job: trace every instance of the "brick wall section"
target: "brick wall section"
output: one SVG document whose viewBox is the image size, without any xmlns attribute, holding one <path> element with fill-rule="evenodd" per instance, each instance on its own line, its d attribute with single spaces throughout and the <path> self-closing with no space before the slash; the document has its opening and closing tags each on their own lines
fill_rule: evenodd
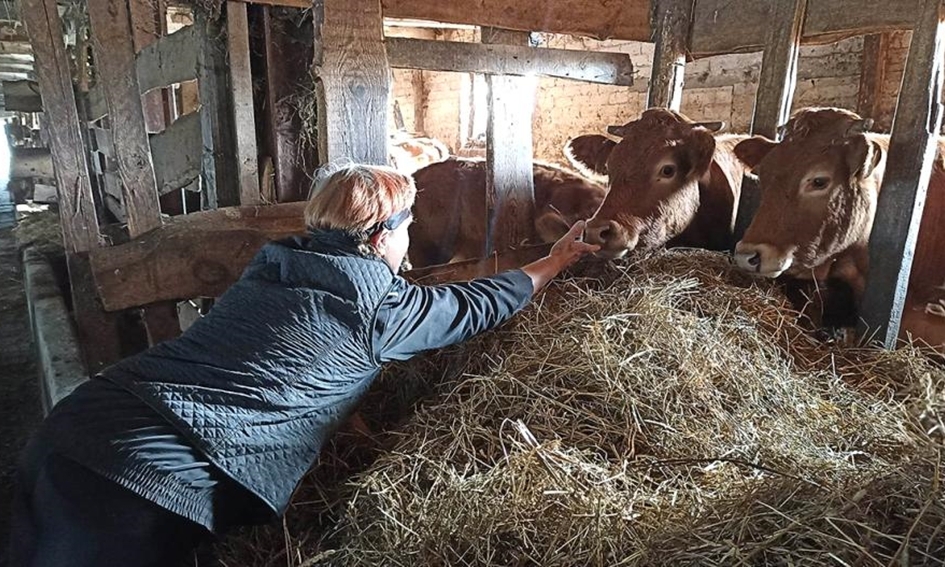
<svg viewBox="0 0 945 567">
<path fill-rule="evenodd" d="M 635 70 L 635 86 L 618 87 L 547 78 L 540 78 L 533 124 L 534 152 L 537 159 L 566 164 L 562 149 L 568 138 L 585 133 L 603 133 L 609 124 L 620 124 L 636 118 L 645 109 L 646 89 L 652 63 L 653 45 L 639 42 L 605 41 L 550 34 L 546 36 L 546 47 L 594 51 L 627 52 L 633 62 Z M 749 128 L 761 65 L 761 53 L 720 55 L 687 63 L 681 111 L 693 120 L 725 120 L 728 132 L 746 132 Z M 856 110 L 863 38 L 853 38 L 829 45 L 801 47 L 798 80 L 793 107 L 816 106 L 837 106 Z M 458 73 L 439 73 L 423 72 L 422 77 L 426 92 L 426 103 L 423 109 L 425 132 L 444 141 L 455 151 L 461 146 L 460 123 L 461 108 L 468 103 L 469 76 Z M 877 128 L 889 129 L 909 41 L 909 32 L 894 33 L 888 52 L 887 71 L 881 94 L 881 114 L 877 119 Z M 476 39 L 470 32 L 456 30 L 440 35 L 444 39 L 467 41 Z M 401 101 L 405 117 L 408 113 Z"/>
</svg>

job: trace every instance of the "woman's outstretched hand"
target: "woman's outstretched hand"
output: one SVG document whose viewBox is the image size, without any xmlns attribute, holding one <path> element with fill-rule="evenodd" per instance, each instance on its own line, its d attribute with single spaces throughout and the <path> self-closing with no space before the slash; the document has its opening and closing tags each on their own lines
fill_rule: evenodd
<svg viewBox="0 0 945 567">
<path fill-rule="evenodd" d="M 552 247 L 549 255 L 523 267 L 523 271 L 531 277 L 535 293 L 539 290 L 562 271 L 576 262 L 587 254 L 597 252 L 601 247 L 583 242 L 583 237 L 586 221 L 581 220 L 575 223 L 564 236 L 559 239 Z"/>
</svg>

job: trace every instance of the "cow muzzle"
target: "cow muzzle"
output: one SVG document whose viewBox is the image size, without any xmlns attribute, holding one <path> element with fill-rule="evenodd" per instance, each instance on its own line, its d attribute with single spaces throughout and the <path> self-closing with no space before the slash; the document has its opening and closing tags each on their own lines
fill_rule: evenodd
<svg viewBox="0 0 945 567">
<path fill-rule="evenodd" d="M 586 243 L 599 245 L 600 249 L 595 255 L 609 259 L 620 258 L 635 248 L 639 239 L 639 235 L 630 231 L 615 221 L 605 221 L 597 222 L 592 218 L 585 230 L 584 239 Z"/>
<path fill-rule="evenodd" d="M 774 246 L 766 244 L 747 243 L 741 240 L 736 246 L 734 259 L 737 266 L 744 271 L 768 278 L 775 278 L 781 275 L 793 265 L 793 252 L 783 253 Z"/>
</svg>

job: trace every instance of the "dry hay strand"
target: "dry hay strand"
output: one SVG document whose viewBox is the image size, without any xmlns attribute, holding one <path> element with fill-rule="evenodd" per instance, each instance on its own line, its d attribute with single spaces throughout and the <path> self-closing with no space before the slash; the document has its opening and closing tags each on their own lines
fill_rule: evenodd
<svg viewBox="0 0 945 567">
<path fill-rule="evenodd" d="M 32 247 L 48 257 L 64 256 L 64 249 L 60 221 L 58 211 L 54 208 L 49 208 L 41 211 L 30 212 L 19 217 L 17 224 L 13 231 L 19 248 L 24 249 L 28 247 Z"/>
<path fill-rule="evenodd" d="M 288 521 L 304 526 L 307 517 L 330 510 L 341 519 L 332 530 L 284 531 L 286 548 L 296 555 L 289 565 L 859 565 L 939 565 L 945 563 L 945 500 L 939 487 L 945 371 L 913 348 L 893 352 L 823 346 L 800 329 L 785 297 L 769 282 L 758 283 L 733 270 L 724 256 L 708 252 L 670 251 L 630 264 L 597 266 L 556 282 L 504 329 L 428 358 L 389 368 L 383 384 L 418 383 L 416 374 L 439 369 L 418 382 L 433 394 L 408 422 L 387 432 L 383 452 L 344 485 L 318 489 L 334 496 L 311 507 L 294 505 Z"/>
</svg>

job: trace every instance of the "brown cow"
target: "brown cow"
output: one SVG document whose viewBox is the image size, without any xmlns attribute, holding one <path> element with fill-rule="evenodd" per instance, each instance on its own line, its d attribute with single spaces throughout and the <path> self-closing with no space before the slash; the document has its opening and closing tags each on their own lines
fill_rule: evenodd
<svg viewBox="0 0 945 567">
<path fill-rule="evenodd" d="M 412 266 L 416 268 L 485 256 L 486 228 L 486 194 L 485 161 L 473 158 L 451 158 L 418 170 L 413 174 L 418 191 L 414 209 L 417 219 L 410 227 L 411 244 L 408 255 Z M 591 217 L 603 201 L 606 191 L 604 187 L 567 170 L 547 164 L 534 163 L 535 229 L 539 242 L 551 243 L 563 236 L 574 222 Z"/>
<path fill-rule="evenodd" d="M 736 246 L 736 262 L 744 270 L 767 277 L 776 277 L 783 274 L 810 279 L 838 278 L 852 287 L 857 303 L 862 299 L 869 262 L 868 244 L 885 167 L 889 136 L 865 131 L 870 123 L 854 113 L 837 108 L 810 108 L 797 112 L 785 127 L 785 138 L 780 144 L 760 136 L 743 141 L 735 149 L 737 156 L 759 174 L 762 190 L 759 208 L 743 239 Z M 945 233 L 945 172 L 942 161 L 945 143 L 939 141 L 938 155 L 933 170 L 919 232 L 901 327 L 901 336 L 912 335 L 940 348 L 945 347 Z"/>
<path fill-rule="evenodd" d="M 446 160 L 450 155 L 449 148 L 442 142 L 434 138 L 426 137 L 415 137 L 399 132 L 393 136 L 388 145 L 389 157 L 391 166 L 405 174 L 412 174 L 417 170 L 430 164 Z"/>
<path fill-rule="evenodd" d="M 585 241 L 601 245 L 601 256 L 613 258 L 620 257 L 637 248 L 648 249 L 664 246 L 689 246 L 717 250 L 729 250 L 734 243 L 733 232 L 744 167 L 733 154 L 734 145 L 747 136 L 716 136 L 712 134 L 723 126 L 720 122 L 696 123 L 679 113 L 664 109 L 649 109 L 637 120 L 620 127 L 609 127 L 609 132 L 622 138 L 619 142 L 597 135 L 580 136 L 568 142 L 566 152 L 572 160 L 594 173 L 608 176 L 610 188 L 607 197 L 587 226 Z"/>
</svg>

